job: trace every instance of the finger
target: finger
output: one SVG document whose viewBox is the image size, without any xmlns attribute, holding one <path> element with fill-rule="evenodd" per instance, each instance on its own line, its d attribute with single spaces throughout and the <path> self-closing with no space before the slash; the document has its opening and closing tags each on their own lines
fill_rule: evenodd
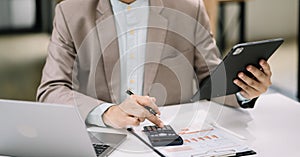
<svg viewBox="0 0 300 157">
<path fill-rule="evenodd" d="M 155 103 L 156 102 L 156 98 L 152 97 L 150 97 L 153 102 Z"/>
<path fill-rule="evenodd" d="M 247 66 L 247 70 L 252 73 L 255 77 L 260 83 L 260 85 L 259 86 L 263 88 L 266 88 L 270 86 L 271 85 L 271 81 L 270 77 L 272 76 L 267 75 L 264 71 L 260 70 L 255 67 L 251 65 L 249 66 Z M 266 70 L 268 71 L 268 67 Z"/>
<path fill-rule="evenodd" d="M 144 122 L 146 118 L 144 117 L 138 117 L 138 119 L 140 122 Z"/>
<path fill-rule="evenodd" d="M 130 116 L 126 116 L 128 117 L 124 118 L 124 127 L 133 126 L 139 126 L 140 122 L 138 118 Z"/>
<path fill-rule="evenodd" d="M 118 105 L 121 110 L 127 115 L 125 116 L 140 117 L 146 117 L 147 112 L 144 107 L 137 103 L 135 100 L 131 99 L 128 99 L 120 105 Z"/>
<path fill-rule="evenodd" d="M 245 94 L 245 98 L 251 99 L 253 97 L 250 95 L 254 95 L 256 96 L 257 91 L 253 88 L 247 85 L 243 82 L 241 80 L 235 79 L 234 82 L 237 86 L 239 86 L 242 90 L 243 91 L 247 93 L 248 97 L 247 97 L 245 93 L 244 96 Z"/>
<path fill-rule="evenodd" d="M 262 68 L 264 72 L 267 76 L 271 76 L 272 74 L 270 66 L 267 62 L 268 61 L 262 60 L 261 59 L 259 63 Z"/>
<path fill-rule="evenodd" d="M 153 99 L 153 97 L 145 96 L 132 95 L 131 98 L 137 101 L 140 105 L 144 106 L 148 106 L 152 108 L 156 113 L 160 115 L 161 114 L 156 104 L 152 101 Z"/>
<path fill-rule="evenodd" d="M 238 77 L 247 85 L 257 90 L 260 90 L 260 86 L 261 87 L 259 83 L 255 80 L 254 79 L 249 77 L 245 74 L 241 72 L 241 73 L 238 74 Z"/>
<path fill-rule="evenodd" d="M 160 115 L 161 115 L 161 112 L 160 111 L 156 104 L 155 105 L 156 101 L 156 98 L 152 97 L 150 97 L 155 106 L 158 108 L 156 111 L 157 114 Z"/>
<path fill-rule="evenodd" d="M 263 80 L 267 77 L 265 73 L 254 66 L 250 65 L 246 67 L 247 71 L 251 72 L 255 78 L 259 80 Z"/>
<path fill-rule="evenodd" d="M 142 106 L 138 104 L 137 104 L 135 108 L 131 108 L 130 113 L 131 114 L 127 114 L 134 117 L 139 117 L 138 120 L 139 118 L 140 122 L 143 122 L 145 119 L 146 118 L 151 116 L 152 115 L 156 116 L 154 114 L 147 109 Z"/>
<path fill-rule="evenodd" d="M 248 99 L 252 97 L 248 94 L 248 93 L 243 90 L 241 90 L 240 93 L 243 97 L 248 98 Z"/>
<path fill-rule="evenodd" d="M 151 102 L 151 106 L 150 107 L 159 115 L 161 115 L 161 113 L 158 107 L 155 103 L 156 102 L 156 98 L 147 96 L 150 100 Z"/>
<path fill-rule="evenodd" d="M 164 125 L 162 121 L 156 116 L 152 114 L 148 114 L 148 116 L 146 118 L 153 123 L 159 127 L 161 127 L 161 129 Z"/>
</svg>

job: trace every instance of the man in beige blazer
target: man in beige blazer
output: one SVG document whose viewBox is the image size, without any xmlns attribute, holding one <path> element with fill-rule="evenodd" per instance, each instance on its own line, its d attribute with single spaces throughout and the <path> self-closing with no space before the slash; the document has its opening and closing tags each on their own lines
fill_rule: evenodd
<svg viewBox="0 0 300 157">
<path fill-rule="evenodd" d="M 121 128 L 131 125 L 138 125 L 147 118 L 159 127 L 164 125 L 158 117 L 151 114 L 142 106 L 149 106 L 159 113 L 158 105 L 168 105 L 188 102 L 192 95 L 196 84 L 198 85 L 220 62 L 220 55 L 210 32 L 209 20 L 202 0 L 119 0 L 67 0 L 57 5 L 52 36 L 48 50 L 48 56 L 43 72 L 42 80 L 37 93 L 37 100 L 44 102 L 77 105 L 81 115 L 88 124 Z M 126 42 L 130 45 L 129 38 L 135 35 L 134 29 L 125 33 L 126 39 L 121 39 L 121 32 L 124 26 L 119 24 L 124 18 L 114 17 L 118 9 L 117 5 L 126 7 L 125 12 L 119 16 L 128 16 L 133 19 L 138 19 L 145 10 L 147 17 L 147 27 L 134 28 L 140 32 L 136 41 L 141 42 L 138 53 L 144 54 L 143 64 L 135 67 L 140 67 L 142 74 L 135 76 L 143 79 L 137 83 L 133 80 L 128 80 L 124 82 L 123 78 L 128 76 L 130 72 L 124 75 L 123 65 L 129 65 L 135 56 L 128 55 L 128 59 L 124 59 L 120 52 Z M 270 84 L 271 71 L 269 65 L 266 61 L 261 61 L 262 71 L 252 66 L 246 67 L 256 78 L 252 79 L 241 73 L 234 82 L 243 89 L 239 92 L 238 102 L 235 94 L 226 97 L 221 103 L 233 106 L 252 107 L 257 97 L 266 91 Z M 125 99 L 123 89 L 129 89 L 131 83 L 142 91 Z M 139 15 L 130 14 L 135 3 L 148 6 Z M 144 36 L 146 43 L 142 42 Z M 113 3 L 124 3 L 115 5 Z M 137 60 L 138 64 L 142 60 Z"/>
</svg>

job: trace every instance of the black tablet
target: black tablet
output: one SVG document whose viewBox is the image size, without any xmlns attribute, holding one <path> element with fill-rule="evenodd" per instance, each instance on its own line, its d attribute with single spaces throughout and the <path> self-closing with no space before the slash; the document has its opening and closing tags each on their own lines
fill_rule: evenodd
<svg viewBox="0 0 300 157">
<path fill-rule="evenodd" d="M 195 101 L 203 99 L 209 99 L 214 97 L 218 97 L 233 94 L 238 92 L 241 90 L 238 86 L 233 83 L 233 80 L 236 79 L 239 72 L 243 72 L 247 74 L 247 75 L 251 77 L 251 73 L 246 70 L 247 65 L 253 65 L 260 68 L 259 61 L 262 59 L 268 60 L 268 59 L 279 47 L 284 41 L 281 37 L 277 39 L 273 39 L 253 42 L 244 43 L 235 45 L 222 61 L 211 74 L 209 77 L 202 81 L 198 90 L 191 100 L 191 101 Z"/>
</svg>

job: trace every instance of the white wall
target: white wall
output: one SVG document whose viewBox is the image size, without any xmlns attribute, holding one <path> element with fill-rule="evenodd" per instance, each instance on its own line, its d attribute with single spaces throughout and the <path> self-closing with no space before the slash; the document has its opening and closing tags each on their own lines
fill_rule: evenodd
<svg viewBox="0 0 300 157">
<path fill-rule="evenodd" d="M 33 26 L 35 22 L 35 0 L 0 0 L 0 29 L 17 28 L 29 28 Z"/>
<path fill-rule="evenodd" d="M 2 28 L 6 28 L 10 26 L 10 21 L 9 17 L 10 13 L 9 9 L 8 5 L 9 7 L 9 0 L 0 0 L 0 29 Z"/>
<path fill-rule="evenodd" d="M 15 28 L 29 28 L 33 26 L 35 21 L 35 0 L 11 0 L 11 4 L 10 5 L 11 9 L 12 27 Z"/>
<path fill-rule="evenodd" d="M 259 39 L 263 38 L 282 37 L 286 38 L 297 37 L 298 32 L 298 6 L 299 0 L 252 0 L 247 3 L 247 35 L 248 39 Z"/>
<path fill-rule="evenodd" d="M 271 38 L 281 37 L 286 38 L 296 38 L 298 33 L 298 0 L 249 0 L 246 5 L 247 7 L 246 18 L 246 37 L 248 41 L 258 40 L 262 39 Z M 226 8 L 226 22 L 225 27 L 227 34 L 227 41 L 229 47 L 238 42 L 238 35 L 239 31 L 238 22 L 238 14 L 239 8 L 237 3 L 227 3 Z"/>
</svg>

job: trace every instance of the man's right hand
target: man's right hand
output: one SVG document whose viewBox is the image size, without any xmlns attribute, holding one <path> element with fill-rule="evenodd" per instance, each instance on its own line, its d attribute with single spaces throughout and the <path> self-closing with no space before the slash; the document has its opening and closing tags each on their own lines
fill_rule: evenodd
<svg viewBox="0 0 300 157">
<path fill-rule="evenodd" d="M 123 102 L 121 104 L 110 107 L 103 115 L 103 120 L 105 124 L 115 128 L 124 128 L 130 126 L 137 126 L 146 119 L 147 119 L 156 125 L 160 127 L 164 126 L 163 122 L 156 116 L 152 114 L 142 106 L 148 106 L 155 110 L 155 112 L 159 114 L 160 116 L 160 112 L 155 102 L 155 98 L 147 96 L 142 96 L 132 95 Z"/>
</svg>

